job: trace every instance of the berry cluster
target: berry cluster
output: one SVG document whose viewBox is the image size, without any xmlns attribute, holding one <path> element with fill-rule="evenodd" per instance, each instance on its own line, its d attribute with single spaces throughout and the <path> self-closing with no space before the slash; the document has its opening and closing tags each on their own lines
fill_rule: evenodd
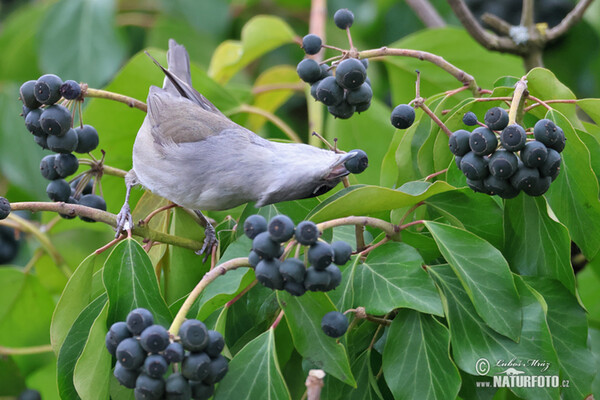
<svg viewBox="0 0 600 400">
<path fill-rule="evenodd" d="M 70 80 L 63 82 L 60 77 L 52 74 L 42 75 L 37 81 L 32 80 L 25 82 L 20 88 L 20 98 L 23 103 L 23 114 L 26 128 L 32 133 L 37 144 L 56 153 L 44 157 L 39 164 L 42 176 L 51 181 L 48 185 L 46 191 L 49 198 L 53 201 L 84 205 L 106 211 L 106 203 L 102 197 L 92 193 L 92 189 L 88 185 L 90 177 L 73 181 L 70 186 L 65 179 L 75 173 L 79 167 L 79 159 L 71 153 L 88 153 L 96 149 L 99 143 L 99 137 L 95 128 L 89 125 L 82 125 L 73 129 L 73 118 L 70 110 L 62 104 L 57 104 L 62 97 L 65 104 L 81 100 L 81 87 L 77 82 Z M 89 222 L 95 222 L 88 218 L 81 218 Z"/>
<path fill-rule="evenodd" d="M 472 132 L 462 129 L 453 132 L 449 140 L 449 148 L 455 156 L 456 165 L 467 178 L 467 183 L 474 191 L 498 196 L 507 199 L 516 197 L 521 191 L 531 196 L 539 196 L 545 193 L 560 171 L 561 157 L 559 153 L 565 148 L 566 138 L 562 129 L 549 119 L 540 119 L 533 128 L 533 138 L 527 138 L 527 131 L 518 124 L 509 124 L 508 112 L 500 107 L 493 107 L 486 112 L 484 119 L 485 124 L 479 122 L 473 112 L 464 114 L 463 121 L 467 126 L 477 126 Z"/>
<path fill-rule="evenodd" d="M 138 308 L 129 313 L 125 322 L 120 321 L 113 324 L 107 334 L 105 343 L 108 350 L 117 360 L 114 370 L 114 375 L 122 386 L 134 389 L 135 399 L 209 399 L 214 391 L 214 384 L 220 381 L 228 371 L 228 360 L 220 354 L 225 345 L 223 336 L 219 332 L 208 330 L 202 321 L 190 319 L 183 322 L 179 331 L 179 341 L 172 341 L 168 331 L 163 326 L 154 324 L 152 313 L 146 309 Z M 173 372 L 165 379 L 170 364 L 177 364 L 180 368 L 173 368 Z"/>
<path fill-rule="evenodd" d="M 415 117 L 415 113 L 414 108 L 407 104 L 400 104 L 394 108 L 391 114 L 391 123 L 395 128 L 400 129 L 406 129 L 410 127 L 414 123 Z"/>
<path fill-rule="evenodd" d="M 311 96 L 327 106 L 330 114 L 337 118 L 349 119 L 355 112 L 359 113 L 368 110 L 373 94 L 369 80 L 366 73 L 369 64 L 368 59 L 349 58 L 345 56 L 342 60 L 329 66 L 325 63 L 320 64 L 309 58 L 304 59 L 297 65 L 297 72 L 300 78 L 311 85 Z M 311 55 L 318 53 L 323 45 L 320 36 L 313 34 L 307 34 L 302 41 L 302 46 L 306 54 Z M 347 9 L 339 9 L 334 16 L 334 22 L 341 29 L 347 30 L 354 21 L 354 14 Z M 335 67 L 335 77 L 329 71 Z"/>
<path fill-rule="evenodd" d="M 331 244 L 319 240 L 320 233 L 316 225 L 310 221 L 302 221 L 296 227 L 288 216 L 284 215 L 275 216 L 267 223 L 266 219 L 260 215 L 256 214 L 248 217 L 244 223 L 244 232 L 253 242 L 252 250 L 249 255 L 249 263 L 254 267 L 257 280 L 266 287 L 278 290 L 284 290 L 295 296 L 301 296 L 307 291 L 329 291 L 334 289 L 341 283 L 342 275 L 338 266 L 344 265 L 349 261 L 352 251 L 350 245 L 342 241 L 338 241 Z M 306 260 L 310 265 L 307 269 L 304 262 L 300 258 L 293 257 L 281 260 L 284 255 L 284 248 L 281 244 L 293 238 L 301 245 L 309 246 L 306 256 Z"/>
<path fill-rule="evenodd" d="M 331 311 L 324 315 L 321 322 L 321 328 L 325 334 L 331 337 L 336 338 L 343 336 L 346 332 L 348 328 L 348 320 L 345 315 L 339 312 L 335 311 Z"/>
</svg>

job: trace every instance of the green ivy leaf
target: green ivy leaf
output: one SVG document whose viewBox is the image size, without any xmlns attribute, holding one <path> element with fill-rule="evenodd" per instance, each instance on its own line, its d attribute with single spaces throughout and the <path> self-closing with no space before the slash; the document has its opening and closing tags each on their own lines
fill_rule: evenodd
<svg viewBox="0 0 600 400">
<path fill-rule="evenodd" d="M 391 210 L 404 207 L 409 207 L 438 193 L 454 190 L 455 188 L 442 181 L 437 181 L 433 183 L 415 181 L 410 182 L 395 190 L 378 186 L 366 185 L 356 185 L 341 190 L 324 201 L 312 210 L 308 217 L 313 221 L 318 222 L 350 215 L 369 215 L 378 212 Z"/>
<path fill-rule="evenodd" d="M 218 386 L 214 396 L 214 400 L 238 398 L 242 392 L 246 398 L 267 399 L 292 399 L 282 375 L 277 358 L 273 329 L 269 329 L 250 342 L 239 351 L 230 362 L 228 373 Z"/>
<path fill-rule="evenodd" d="M 563 399 L 582 399 L 591 393 L 591 384 L 597 372 L 594 358 L 587 345 L 588 335 L 588 327 L 586 311 L 581 307 L 572 291 L 568 290 L 561 282 L 552 279 L 535 277 L 523 277 L 524 281 L 531 286 L 542 295 L 548 306 L 546 319 L 552 336 L 552 341 L 557 354 L 560 368 L 560 380 L 569 380 L 569 386 L 562 389 L 561 394 Z"/>
<path fill-rule="evenodd" d="M 93 274 L 100 257 L 93 252 L 91 255 L 84 259 L 74 272 L 64 289 L 54 311 L 50 331 L 51 342 L 54 352 L 58 352 L 73 323 L 82 310 L 93 300 L 92 285 Z"/>
<path fill-rule="evenodd" d="M 518 342 L 522 321 L 520 309 L 519 298 L 512 275 L 506 261 L 500 252 L 490 244 L 474 234 L 451 226 L 429 221 L 425 221 L 425 225 L 431 233 L 444 257 L 459 278 L 473 304 L 478 313 L 488 325 L 498 332 Z"/>
<path fill-rule="evenodd" d="M 477 370 L 482 358 L 489 362 L 490 368 L 486 375 L 491 377 L 504 372 L 508 367 L 499 363 L 511 362 L 524 364 L 514 367 L 526 375 L 537 376 L 541 375 L 546 376 L 558 375 L 558 365 L 545 315 L 546 305 L 542 298 L 517 276 L 515 281 L 520 297 L 521 309 L 515 312 L 523 315 L 523 323 L 519 336 L 521 340 L 517 343 L 491 329 L 479 316 L 459 279 L 448 265 L 438 265 L 429 269 L 430 273 L 444 294 L 446 301 L 444 302 L 450 333 L 453 358 L 460 369 L 472 375 L 479 375 Z M 558 388 L 546 387 L 523 388 L 513 387 L 512 392 L 525 399 L 558 398 Z M 543 372 L 540 366 L 528 366 L 529 359 L 549 363 L 549 368 Z M 497 304 L 497 300 L 493 297 L 490 301 Z"/>
<path fill-rule="evenodd" d="M 296 349 L 304 358 L 331 375 L 351 386 L 356 387 L 356 383 L 352 374 L 347 354 L 344 346 L 333 339 L 325 335 L 321 329 L 321 319 L 328 311 L 334 311 L 334 306 L 325 294 L 309 292 L 300 297 L 295 297 L 283 291 L 278 291 L 277 295 L 280 305 L 284 312 L 293 338 Z"/>
<path fill-rule="evenodd" d="M 504 218 L 506 233 L 506 243 L 503 253 L 513 271 L 521 275 L 555 278 L 561 282 L 575 295 L 575 279 L 570 258 L 570 240 L 569 233 L 564 225 L 552 219 L 548 214 L 548 205 L 543 197 L 535 198 L 522 194 L 516 198 L 505 202 Z"/>
<path fill-rule="evenodd" d="M 148 255 L 140 245 L 134 239 L 126 239 L 116 245 L 104 264 L 103 275 L 103 280 L 108 296 L 110 306 L 107 320 L 109 324 L 119 321 L 124 321 L 128 313 L 135 308 L 142 307 L 152 312 L 155 323 L 168 327 L 171 321 L 172 317 L 160 291 L 154 270 Z"/>
<path fill-rule="evenodd" d="M 389 329 L 383 353 L 383 370 L 385 379 L 395 398 L 418 399 L 442 399 L 455 398 L 459 391 L 461 382 L 460 375 L 456 367 L 449 356 L 450 335 L 447 328 L 430 315 L 424 314 L 408 309 L 401 309 L 395 317 Z"/>
<path fill-rule="evenodd" d="M 352 371 L 356 379 L 357 384 L 357 388 L 352 388 L 346 385 L 343 386 L 342 398 L 348 400 L 360 400 L 383 399 L 383 398 L 378 388 L 378 384 L 371 367 L 371 351 L 370 349 L 363 352 L 352 364 Z"/>
<path fill-rule="evenodd" d="M 44 70 L 57 74 L 65 80 L 69 79 L 88 82 L 93 87 L 103 84 L 118 70 L 125 56 L 125 46 L 114 25 L 115 5 L 115 0 L 61 0 L 50 9 L 40 26 L 50 27 L 40 37 L 40 61 Z"/>
<path fill-rule="evenodd" d="M 225 83 L 241 69 L 264 54 L 284 44 L 293 42 L 295 35 L 290 26 L 283 20 L 280 17 L 260 15 L 252 18 L 244 26 L 241 33 L 241 41 L 228 40 L 220 44 L 213 54 L 208 72 L 209 76 L 218 82 Z"/>
<path fill-rule="evenodd" d="M 354 299 L 354 305 L 364 306 L 367 312 L 373 314 L 386 314 L 394 309 L 406 307 L 427 313 L 443 316 L 443 310 L 439 295 L 432 282 L 423 268 L 423 259 L 415 249 L 403 243 L 393 242 L 383 245 L 373 250 L 369 255 L 365 263 L 355 265 L 352 280 Z"/>
<path fill-rule="evenodd" d="M 102 294 L 94 300 L 82 311 L 74 322 L 65 339 L 58 355 L 57 368 L 57 382 L 60 395 L 62 400 L 79 399 L 73 380 L 75 366 L 84 348 L 88 338 L 90 330 L 94 323 L 106 304 L 107 298 L 107 294 Z"/>
<path fill-rule="evenodd" d="M 107 331 L 108 304 L 104 304 L 104 306 L 90 328 L 89 335 L 80 356 L 75 365 L 73 376 L 74 385 L 78 393 L 82 400 L 91 400 L 108 398 L 109 394 L 109 382 L 111 375 L 111 369 L 112 357 L 105 347 L 105 338 Z"/>
<path fill-rule="evenodd" d="M 561 154 L 562 158 L 561 171 L 545 196 L 557 217 L 569 230 L 572 239 L 576 242 L 588 259 L 594 258 L 600 249 L 600 202 L 598 198 L 599 187 L 594 173 L 591 168 L 589 151 L 579 138 L 566 116 L 557 111 L 549 111 L 546 116 L 562 128 L 567 138 L 567 145 Z"/>
</svg>

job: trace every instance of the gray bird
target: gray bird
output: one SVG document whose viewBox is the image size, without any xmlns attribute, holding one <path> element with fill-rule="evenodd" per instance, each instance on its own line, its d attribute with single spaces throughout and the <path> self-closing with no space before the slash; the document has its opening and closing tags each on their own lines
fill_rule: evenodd
<svg viewBox="0 0 600 400">
<path fill-rule="evenodd" d="M 166 75 L 162 89 L 151 85 L 147 99 L 147 114 L 137 134 L 132 155 L 133 167 L 126 176 L 127 193 L 125 203 L 117 219 L 117 235 L 133 226 L 128 200 L 132 186 L 138 184 L 178 205 L 191 209 L 201 218 L 205 227 L 205 242 L 199 254 L 216 244 L 215 230 L 199 210 L 226 210 L 248 202 L 254 202 L 259 207 L 279 202 L 313 197 L 329 191 L 349 173 L 344 164 L 348 159 L 354 157 L 355 153 L 338 153 L 304 144 L 272 142 L 233 122 L 218 110 L 214 105 L 192 87 L 189 58 L 186 48 L 171 39 L 167 55 L 168 71 L 153 59 Z"/>
</svg>

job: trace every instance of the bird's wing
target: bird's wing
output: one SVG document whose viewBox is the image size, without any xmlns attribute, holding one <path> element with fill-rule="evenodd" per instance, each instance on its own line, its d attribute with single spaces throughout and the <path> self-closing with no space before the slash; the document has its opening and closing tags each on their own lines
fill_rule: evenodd
<svg viewBox="0 0 600 400">
<path fill-rule="evenodd" d="M 241 127 L 220 113 L 215 113 L 207 110 L 186 98 L 172 94 L 159 87 L 151 86 L 147 100 L 148 110 L 148 117 L 154 142 L 161 146 L 167 143 L 177 143 L 196 142 L 200 141 L 229 129 L 237 129 Z"/>
</svg>

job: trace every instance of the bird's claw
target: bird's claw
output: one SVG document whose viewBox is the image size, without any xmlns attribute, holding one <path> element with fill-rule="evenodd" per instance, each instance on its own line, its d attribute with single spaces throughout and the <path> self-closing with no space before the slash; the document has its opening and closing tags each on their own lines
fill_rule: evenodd
<svg viewBox="0 0 600 400">
<path fill-rule="evenodd" d="M 133 227 L 133 221 L 131 211 L 128 203 L 125 203 L 122 207 L 120 211 L 117 215 L 116 222 L 116 233 L 115 238 L 118 238 L 121 234 L 121 232 L 130 232 Z"/>
<path fill-rule="evenodd" d="M 216 232 L 213 226 L 209 224 L 205 228 L 205 236 L 202 248 L 194 253 L 198 255 L 204 254 L 203 263 L 207 261 L 208 257 L 212 252 L 213 248 L 218 247 L 218 240 L 216 236 Z"/>
</svg>

